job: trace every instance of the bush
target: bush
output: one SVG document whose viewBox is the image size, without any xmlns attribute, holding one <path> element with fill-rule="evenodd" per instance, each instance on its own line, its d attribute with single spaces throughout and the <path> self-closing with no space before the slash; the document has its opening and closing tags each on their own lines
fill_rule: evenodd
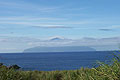
<svg viewBox="0 0 120 80">
<path fill-rule="evenodd" d="M 21 69 L 19 68 L 22 68 L 17 65 L 13 65 L 7 68 L 11 69 L 12 68 L 16 70 Z"/>
</svg>

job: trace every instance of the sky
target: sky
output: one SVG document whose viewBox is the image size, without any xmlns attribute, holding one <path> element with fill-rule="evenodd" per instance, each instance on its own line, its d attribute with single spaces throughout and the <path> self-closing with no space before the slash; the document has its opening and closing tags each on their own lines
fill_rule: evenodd
<svg viewBox="0 0 120 80">
<path fill-rule="evenodd" d="M 30 47 L 37 46 L 36 44 L 40 43 L 39 45 L 47 45 L 45 43 L 49 44 L 50 45 L 57 44 L 53 42 L 52 44 L 48 42 L 44 41 L 45 40 L 49 39 L 51 37 L 63 37 L 66 39 L 72 39 L 77 42 L 79 41 L 82 37 L 84 41 L 84 38 L 90 39 L 91 38 L 95 38 L 96 40 L 104 38 L 108 38 L 109 44 L 110 45 L 112 44 L 111 37 L 117 43 L 119 42 L 120 32 L 120 9 L 120 0 L 0 0 L 0 52 L 20 52 L 25 49 Z M 34 44 L 34 45 L 31 46 L 28 44 Z M 104 43 L 104 44 L 108 41 L 102 43 Z M 116 40 L 117 37 L 117 42 Z M 74 41 L 69 41 L 72 42 Z"/>
</svg>

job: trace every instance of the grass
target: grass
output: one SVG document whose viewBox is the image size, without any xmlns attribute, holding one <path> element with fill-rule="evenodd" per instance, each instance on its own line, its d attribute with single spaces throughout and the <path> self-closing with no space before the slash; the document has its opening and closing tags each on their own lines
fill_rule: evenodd
<svg viewBox="0 0 120 80">
<path fill-rule="evenodd" d="M 94 68 L 82 68 L 78 70 L 72 70 L 56 71 L 28 71 L 16 70 L 12 68 L 9 69 L 7 66 L 1 65 L 0 68 L 0 80 L 120 80 L 120 57 L 115 55 L 113 56 L 115 56 L 113 60 L 112 60 L 110 64 L 106 64 L 102 62 L 98 62 L 98 67 Z"/>
</svg>

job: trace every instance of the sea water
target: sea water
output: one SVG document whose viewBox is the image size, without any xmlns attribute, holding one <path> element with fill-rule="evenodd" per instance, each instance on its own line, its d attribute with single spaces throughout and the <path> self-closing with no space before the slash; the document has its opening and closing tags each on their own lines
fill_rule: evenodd
<svg viewBox="0 0 120 80">
<path fill-rule="evenodd" d="M 51 53 L 53 52 L 43 53 L 1 53 L 0 56 L 0 62 L 1 62 L 8 66 L 16 64 L 20 66 L 23 70 L 38 70 L 43 71 L 60 70 L 71 70 L 80 69 L 82 67 L 90 67 L 88 68 L 94 67 L 97 60 L 99 61 L 108 62 L 112 59 L 113 55 L 114 52 L 112 51 L 95 51 L 93 52 L 55 52 Z"/>
</svg>

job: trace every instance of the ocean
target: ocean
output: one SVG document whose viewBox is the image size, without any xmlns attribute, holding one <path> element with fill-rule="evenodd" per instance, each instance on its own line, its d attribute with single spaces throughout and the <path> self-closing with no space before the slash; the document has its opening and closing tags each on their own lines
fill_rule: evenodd
<svg viewBox="0 0 120 80">
<path fill-rule="evenodd" d="M 1 62 L 8 66 L 15 64 L 19 65 L 22 69 L 23 70 L 37 70 L 44 71 L 61 70 L 71 70 L 80 69 L 82 67 L 86 67 L 90 68 L 94 67 L 97 60 L 105 62 L 109 62 L 113 57 L 113 53 L 115 52 L 111 51 L 96 51 L 92 52 L 56 52 L 50 53 L 52 52 L 48 53 L 1 53 L 0 56 L 0 62 Z"/>
</svg>

